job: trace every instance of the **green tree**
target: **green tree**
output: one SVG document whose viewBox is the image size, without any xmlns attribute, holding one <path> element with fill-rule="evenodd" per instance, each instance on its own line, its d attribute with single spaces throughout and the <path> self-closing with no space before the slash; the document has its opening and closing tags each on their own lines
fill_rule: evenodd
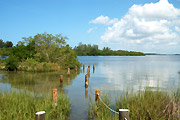
<svg viewBox="0 0 180 120">
<path fill-rule="evenodd" d="M 55 36 L 51 34 L 44 33 L 42 34 L 38 34 L 33 37 L 23 38 L 25 42 L 26 43 L 28 44 L 34 42 L 35 50 L 38 53 L 35 55 L 37 60 L 41 62 L 49 62 L 56 63 L 61 57 L 61 50 L 66 44 L 65 40 L 69 38 L 65 37 L 64 37 L 60 34 L 55 35 Z"/>
</svg>

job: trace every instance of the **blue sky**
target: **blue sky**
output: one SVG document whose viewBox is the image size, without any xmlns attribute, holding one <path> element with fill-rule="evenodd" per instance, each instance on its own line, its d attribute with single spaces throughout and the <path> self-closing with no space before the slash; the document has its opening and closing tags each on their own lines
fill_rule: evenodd
<svg viewBox="0 0 180 120">
<path fill-rule="evenodd" d="M 120 49 L 127 50 L 132 50 L 145 52 L 168 53 L 180 53 L 180 41 L 179 37 L 180 27 L 180 23 L 176 21 L 180 20 L 180 0 L 160 0 L 162 1 L 156 0 L 0 0 L 0 39 L 3 39 L 5 41 L 12 41 L 16 45 L 18 41 L 23 40 L 20 38 L 25 37 L 33 36 L 38 33 L 42 33 L 47 32 L 47 33 L 56 34 L 61 33 L 69 38 L 67 42 L 71 47 L 77 46 L 79 42 L 86 44 L 98 44 L 100 49 L 105 46 L 110 47 L 114 50 Z"/>
</svg>

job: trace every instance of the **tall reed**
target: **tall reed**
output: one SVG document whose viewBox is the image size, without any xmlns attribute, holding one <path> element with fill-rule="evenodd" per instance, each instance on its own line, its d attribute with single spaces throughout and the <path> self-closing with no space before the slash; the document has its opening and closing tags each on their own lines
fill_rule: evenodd
<svg viewBox="0 0 180 120">
<path fill-rule="evenodd" d="M 54 120 L 58 119 L 59 120 L 63 120 L 68 119 L 70 112 L 70 103 L 69 99 L 65 96 L 62 95 L 58 96 L 57 106 L 55 107 L 52 106 L 51 95 L 35 95 L 26 91 L 22 91 L 18 92 L 14 91 L 10 91 L 4 93 L 0 92 L 0 120 L 34 120 L 35 118 L 35 113 L 39 111 L 45 111 L 46 113 L 46 119 L 49 120 Z"/>
<path fill-rule="evenodd" d="M 116 109 L 114 110 L 118 111 L 118 109 L 129 109 L 130 119 L 133 120 L 179 120 L 180 118 L 180 89 L 175 92 L 171 94 L 162 91 L 156 90 L 158 91 L 152 91 L 149 89 L 147 87 L 145 91 L 140 91 L 140 90 L 136 93 L 135 94 L 132 90 L 131 92 L 127 92 L 120 96 L 115 96 L 115 103 L 111 105 L 110 100 L 111 98 L 107 95 L 102 96 L 103 101 L 110 107 Z M 118 115 L 116 115 L 106 108 L 101 102 L 99 104 L 93 103 L 91 99 L 90 101 L 89 110 L 89 117 L 95 119 L 101 119 L 108 120 L 110 119 L 117 120 L 119 119 Z"/>
</svg>

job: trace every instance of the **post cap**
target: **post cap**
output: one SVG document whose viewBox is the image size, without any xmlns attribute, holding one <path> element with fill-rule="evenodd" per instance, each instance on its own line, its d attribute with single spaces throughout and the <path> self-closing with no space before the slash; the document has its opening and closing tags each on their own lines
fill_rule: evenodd
<svg viewBox="0 0 180 120">
<path fill-rule="evenodd" d="M 126 109 L 119 109 L 119 111 L 123 111 L 128 112 L 130 110 Z"/>
<path fill-rule="evenodd" d="M 45 114 L 45 111 L 40 111 L 35 114 L 37 115 Z"/>
</svg>

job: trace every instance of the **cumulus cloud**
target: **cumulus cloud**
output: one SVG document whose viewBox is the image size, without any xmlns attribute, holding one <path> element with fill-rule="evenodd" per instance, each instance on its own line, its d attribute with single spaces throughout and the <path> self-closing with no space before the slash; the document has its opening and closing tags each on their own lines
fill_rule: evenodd
<svg viewBox="0 0 180 120">
<path fill-rule="evenodd" d="M 98 28 L 96 27 L 95 27 L 88 29 L 88 31 L 86 32 L 90 33 Z"/>
<path fill-rule="evenodd" d="M 180 28 L 176 26 L 175 25 L 175 30 L 178 32 L 180 32 Z"/>
<path fill-rule="evenodd" d="M 91 20 L 89 23 L 99 24 L 110 25 L 115 23 L 119 21 L 118 20 L 117 18 L 111 19 L 107 16 L 102 16 L 102 15 L 98 17 L 94 20 Z"/>
<path fill-rule="evenodd" d="M 119 20 L 113 23 L 113 26 L 107 28 L 106 32 L 101 37 L 102 42 L 105 43 L 118 43 L 122 45 L 122 46 L 126 46 L 129 47 L 134 46 L 137 48 L 142 47 L 142 50 L 156 48 L 158 47 L 158 49 L 178 45 L 180 42 L 180 36 L 178 33 L 180 30 L 179 25 L 180 27 L 180 9 L 175 8 L 173 5 L 168 2 L 168 0 L 160 0 L 159 2 L 155 3 L 151 3 L 143 5 L 133 5 L 125 15 Z M 95 23 L 101 23 L 99 22 L 95 21 L 97 22 Z"/>
</svg>

